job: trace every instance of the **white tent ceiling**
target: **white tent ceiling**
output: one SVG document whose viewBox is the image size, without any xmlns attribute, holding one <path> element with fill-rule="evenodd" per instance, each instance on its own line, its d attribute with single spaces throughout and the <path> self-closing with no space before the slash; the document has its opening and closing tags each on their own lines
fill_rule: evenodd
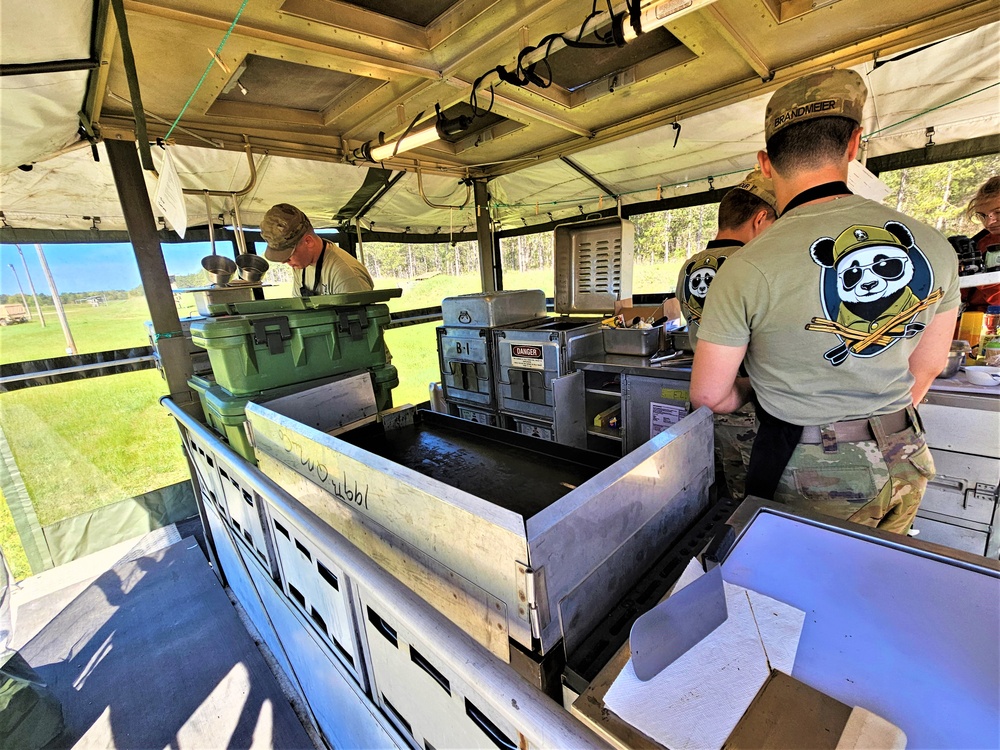
<svg viewBox="0 0 1000 750">
<path fill-rule="evenodd" d="M 564 154 L 549 147 L 532 156 L 514 157 L 490 183 L 495 218 L 503 229 L 577 216 L 614 205 L 616 195 L 626 204 L 706 191 L 710 176 L 716 188 L 734 184 L 755 162 L 756 151 L 763 147 L 762 126 L 764 106 L 777 81 L 746 90 L 760 92 L 715 108 L 703 105 L 699 114 L 679 119 L 681 133 L 676 148 L 669 109 L 662 110 L 657 124 L 637 126 L 628 135 L 626 122 L 619 138 L 597 138 L 591 147 L 568 140 L 565 155 L 609 189 L 606 193 L 558 158 Z M 0 81 L 0 152 L 4 169 L 0 181 L 0 207 L 9 226 L 48 229 L 88 229 L 99 215 L 101 230 L 126 228 L 105 154 L 95 163 L 85 142 L 73 145 L 87 72 L 74 72 L 5 76 Z M 1000 133 L 1000 24 L 995 20 L 926 47 L 907 57 L 876 66 L 873 59 L 855 66 L 865 77 L 872 92 L 865 110 L 868 157 L 923 148 L 928 127 L 934 127 L 934 143 L 945 144 Z M 290 157 L 284 148 L 268 148 L 269 139 L 250 133 L 258 175 L 253 188 L 239 200 L 244 225 L 255 226 L 268 206 L 283 201 L 299 205 L 320 226 L 328 226 L 361 186 L 370 166 Z M 434 208 L 421 197 L 416 173 L 407 172 L 364 217 L 376 230 L 419 234 L 470 231 L 475 227 L 475 211 L 453 168 L 423 167 L 423 192 Z M 88 57 L 90 47 L 90 0 L 49 0 L 29 6 L 3 0 L 3 65 Z M 185 189 L 235 191 L 247 184 L 249 173 L 244 153 L 188 143 L 202 143 L 188 139 L 171 148 Z M 203 195 L 187 195 L 188 226 L 204 225 L 207 213 Z M 212 217 L 230 213 L 230 200 L 214 196 L 211 206 Z M 149 195 L 155 191 L 155 175 L 145 173 Z M 602 98 L 605 105 L 615 105 L 619 92 Z M 160 165 L 163 151 L 153 148 L 154 167 Z M 16 165 L 34 161 L 31 171 L 17 170 Z"/>
</svg>

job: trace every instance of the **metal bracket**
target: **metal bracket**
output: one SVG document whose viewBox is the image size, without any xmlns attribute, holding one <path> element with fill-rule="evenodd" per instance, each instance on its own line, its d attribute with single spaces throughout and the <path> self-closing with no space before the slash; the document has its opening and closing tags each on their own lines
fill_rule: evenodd
<svg viewBox="0 0 1000 750">
<path fill-rule="evenodd" d="M 281 354 L 284 350 L 284 341 L 291 339 L 291 333 L 287 317 L 275 317 L 253 321 L 253 327 L 254 341 L 256 345 L 267 344 L 270 354 L 274 355 Z M 265 330 L 270 326 L 277 326 L 278 330 Z"/>
<path fill-rule="evenodd" d="M 974 487 L 966 489 L 965 493 L 963 506 L 968 507 L 970 500 L 976 500 L 991 503 L 995 503 L 998 498 L 998 491 L 1000 491 L 1000 485 L 993 485 L 977 482 Z"/>
</svg>

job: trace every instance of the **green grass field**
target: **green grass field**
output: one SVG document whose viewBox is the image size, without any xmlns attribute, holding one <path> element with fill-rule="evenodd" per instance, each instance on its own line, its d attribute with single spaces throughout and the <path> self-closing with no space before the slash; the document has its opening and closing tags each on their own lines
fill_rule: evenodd
<svg viewBox="0 0 1000 750">
<path fill-rule="evenodd" d="M 157 400 L 165 393 L 165 384 L 157 370 L 143 371 L 0 393 L 0 426 L 8 440 L 41 524 L 47 524 L 183 480 L 188 475 L 175 425 Z M 97 307 L 70 304 L 65 311 L 78 351 L 93 352 L 149 345 L 145 321 L 150 318 L 144 298 L 132 298 Z M 429 385 L 439 379 L 435 331 L 438 321 L 386 331 L 386 339 L 401 381 L 392 394 L 395 405 L 427 401 Z M 66 343 L 53 307 L 43 309 L 46 325 L 43 329 L 36 316 L 32 322 L 0 328 L 0 364 L 64 356 Z M 389 302 L 390 310 L 401 311 L 440 305 L 442 298 L 479 291 L 479 275 L 439 275 L 418 281 L 378 279 L 377 288 L 402 287 L 402 296 Z M 31 574 L 5 501 L 0 508 L 0 545 L 17 579 Z M 643 266 L 635 268 L 634 287 L 636 292 L 672 291 L 680 261 L 669 265 Z M 507 289 L 542 288 L 550 297 L 553 283 L 550 269 L 522 273 L 508 272 L 504 280 Z M 180 316 L 196 315 L 193 296 L 178 295 Z M 290 295 L 288 284 L 266 288 L 268 299 Z"/>
</svg>

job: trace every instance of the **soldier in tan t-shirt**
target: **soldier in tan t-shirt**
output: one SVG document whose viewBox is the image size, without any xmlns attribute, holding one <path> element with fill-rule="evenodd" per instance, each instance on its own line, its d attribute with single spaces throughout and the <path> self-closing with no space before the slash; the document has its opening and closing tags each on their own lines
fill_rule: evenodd
<svg viewBox="0 0 1000 750">
<path fill-rule="evenodd" d="M 773 177 L 780 217 L 768 231 L 727 261 L 716 277 L 701 322 L 692 378 L 691 401 L 722 413 L 736 409 L 748 398 L 751 384 L 758 403 L 759 433 L 753 449 L 746 488 L 749 494 L 900 533 L 907 532 L 934 467 L 915 408 L 945 364 L 959 303 L 956 254 L 936 230 L 879 204 L 850 194 L 846 184 L 848 166 L 860 147 L 862 109 L 868 92 L 859 74 L 832 69 L 793 82 L 776 91 L 768 104 L 765 122 L 766 151 L 758 154 L 763 173 Z M 744 359 L 749 381 L 736 377 Z"/>
<path fill-rule="evenodd" d="M 745 244 L 759 235 L 773 223 L 776 217 L 776 202 L 771 181 L 756 169 L 723 197 L 718 210 L 718 233 L 703 251 L 691 257 L 681 268 L 677 280 L 676 295 L 686 322 L 692 347 L 696 346 L 700 318 L 712 282 L 719 267 Z M 756 412 L 751 402 L 731 413 L 714 415 L 714 439 L 717 474 L 724 482 L 730 497 L 741 500 L 745 495 L 745 482 L 752 444 L 756 436 Z"/>
<path fill-rule="evenodd" d="M 268 210 L 261 223 L 261 234 L 268 244 L 264 254 L 265 258 L 270 261 L 287 263 L 293 270 L 293 296 L 301 297 L 371 291 L 373 287 L 373 281 L 364 265 L 337 245 L 318 236 L 313 229 L 312 224 L 302 211 L 289 204 L 277 204 Z"/>
</svg>

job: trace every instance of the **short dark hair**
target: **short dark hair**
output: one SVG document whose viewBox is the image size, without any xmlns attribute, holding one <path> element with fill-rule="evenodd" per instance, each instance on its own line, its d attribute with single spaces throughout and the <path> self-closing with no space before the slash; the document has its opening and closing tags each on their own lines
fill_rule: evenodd
<svg viewBox="0 0 1000 750">
<path fill-rule="evenodd" d="M 766 143 L 767 154 L 774 169 L 780 174 L 788 174 L 819 165 L 842 159 L 846 150 L 852 134 L 858 126 L 853 120 L 843 117 L 833 116 L 813 119 L 787 126 L 776 133 Z"/>
<path fill-rule="evenodd" d="M 718 209 L 718 229 L 723 230 L 734 230 L 741 226 L 763 208 L 773 214 L 775 210 L 760 198 L 745 190 L 735 188 L 728 191 L 722 199 Z"/>
</svg>

